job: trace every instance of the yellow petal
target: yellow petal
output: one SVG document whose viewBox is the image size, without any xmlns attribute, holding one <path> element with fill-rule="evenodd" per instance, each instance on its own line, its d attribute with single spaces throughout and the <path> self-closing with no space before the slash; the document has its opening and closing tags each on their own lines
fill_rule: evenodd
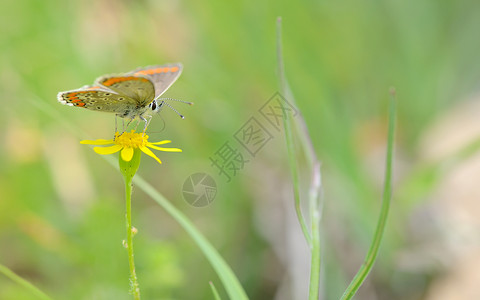
<svg viewBox="0 0 480 300">
<path fill-rule="evenodd" d="M 157 145 L 168 144 L 166 143 L 171 143 L 171 141 L 169 140 L 165 140 L 163 141 L 150 143 L 149 141 L 149 144 Z"/>
<path fill-rule="evenodd" d="M 144 152 L 146 154 L 152 157 L 158 161 L 156 162 L 162 163 L 160 159 L 149 149 L 146 147 L 141 147 L 140 150 Z"/>
<path fill-rule="evenodd" d="M 123 160 L 128 162 L 131 161 L 132 158 L 134 153 L 134 149 L 130 147 L 125 147 L 121 152 L 121 156 Z"/>
<path fill-rule="evenodd" d="M 94 147 L 94 151 L 99 154 L 105 155 L 114 153 L 120 151 L 122 148 L 122 146 L 118 145 L 112 145 L 114 146 L 104 147 Z"/>
<path fill-rule="evenodd" d="M 147 144 L 147 146 L 153 149 L 167 152 L 182 152 L 182 150 L 178 148 L 165 148 L 159 147 L 149 144 Z"/>
<path fill-rule="evenodd" d="M 99 139 L 95 140 L 84 140 L 80 141 L 80 144 L 84 144 L 99 145 L 103 145 L 112 144 L 115 142 L 112 140 Z"/>
</svg>

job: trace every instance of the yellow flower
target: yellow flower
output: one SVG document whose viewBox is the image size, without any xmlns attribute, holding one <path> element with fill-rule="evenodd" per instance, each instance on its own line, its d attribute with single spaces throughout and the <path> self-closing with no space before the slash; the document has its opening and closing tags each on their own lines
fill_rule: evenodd
<svg viewBox="0 0 480 300">
<path fill-rule="evenodd" d="M 141 133 L 136 133 L 133 129 L 130 133 L 126 132 L 122 134 L 116 133 L 114 139 L 108 140 L 103 139 L 91 140 L 84 140 L 80 142 L 81 144 L 102 145 L 114 144 L 112 146 L 104 147 L 93 147 L 96 153 L 104 155 L 111 154 L 121 151 L 121 159 L 127 162 L 131 161 L 135 149 L 139 149 L 146 154 L 152 157 L 160 163 L 161 161 L 149 148 L 161 151 L 170 152 L 182 152 L 182 150 L 177 148 L 164 148 L 156 146 L 166 144 L 171 142 L 170 140 L 166 140 L 158 142 L 148 142 L 148 135 Z"/>
</svg>

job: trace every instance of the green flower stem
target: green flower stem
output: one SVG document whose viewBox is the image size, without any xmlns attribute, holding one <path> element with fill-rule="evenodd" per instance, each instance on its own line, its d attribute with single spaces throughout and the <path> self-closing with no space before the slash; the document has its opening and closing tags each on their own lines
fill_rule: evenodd
<svg viewBox="0 0 480 300">
<path fill-rule="evenodd" d="M 140 163 L 141 153 L 140 149 L 135 149 L 134 154 L 131 161 L 127 162 L 122 159 L 121 155 L 119 155 L 119 162 L 120 170 L 124 177 L 125 186 L 126 206 L 126 218 L 127 240 L 126 245 L 128 253 L 128 257 L 130 273 L 130 292 L 134 297 L 135 300 L 140 300 L 140 292 L 139 285 L 135 269 L 134 257 L 133 238 L 134 235 L 131 217 L 131 204 L 132 184 L 132 180 L 137 170 Z"/>
<path fill-rule="evenodd" d="M 11 270 L 5 266 L 1 264 L 0 265 L 0 272 L 13 281 L 22 286 L 26 289 L 28 290 L 39 299 L 46 300 L 52 300 L 52 299 L 36 287 L 26 280 L 16 274 Z"/>
<path fill-rule="evenodd" d="M 396 105 L 395 94 L 395 90 L 392 89 L 389 104 L 389 117 L 388 132 L 387 149 L 386 164 L 384 188 L 381 210 L 374 237 L 369 250 L 362 265 L 350 284 L 345 291 L 341 299 L 351 299 L 356 293 L 365 280 L 372 268 L 377 257 L 380 245 L 386 224 L 388 214 L 392 195 L 392 168 L 394 135 L 395 125 Z"/>
<path fill-rule="evenodd" d="M 131 218 L 131 201 L 132 183 L 131 178 L 129 182 L 125 181 L 126 205 L 126 210 L 127 232 L 127 247 L 129 264 L 130 272 L 130 276 L 131 292 L 134 296 L 134 299 L 140 299 L 140 293 L 138 281 L 136 274 L 135 267 L 134 259 L 133 238 L 133 228 Z"/>
</svg>

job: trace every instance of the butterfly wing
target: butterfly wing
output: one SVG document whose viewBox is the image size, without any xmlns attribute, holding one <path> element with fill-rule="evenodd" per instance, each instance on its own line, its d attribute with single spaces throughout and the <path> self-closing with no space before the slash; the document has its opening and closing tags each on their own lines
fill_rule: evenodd
<svg viewBox="0 0 480 300">
<path fill-rule="evenodd" d="M 147 76 L 128 74 L 120 74 L 118 75 L 108 75 L 100 77 L 96 81 L 97 84 L 114 91 L 119 94 L 124 95 L 136 101 L 138 107 L 145 107 L 154 100 L 155 92 L 154 85 L 151 80 Z"/>
<path fill-rule="evenodd" d="M 122 95 L 101 86 L 85 86 L 80 89 L 62 92 L 58 92 L 57 98 L 60 103 L 71 106 L 81 107 L 92 110 L 116 113 L 120 115 L 126 115 L 133 109 L 136 107 L 136 101 L 128 96 Z"/>
<path fill-rule="evenodd" d="M 181 73 L 183 69 L 182 63 L 171 63 L 173 64 L 158 65 L 141 68 L 139 68 L 128 73 L 134 76 L 145 76 L 149 78 L 153 82 L 155 90 L 155 99 L 161 95 L 177 80 Z"/>
</svg>

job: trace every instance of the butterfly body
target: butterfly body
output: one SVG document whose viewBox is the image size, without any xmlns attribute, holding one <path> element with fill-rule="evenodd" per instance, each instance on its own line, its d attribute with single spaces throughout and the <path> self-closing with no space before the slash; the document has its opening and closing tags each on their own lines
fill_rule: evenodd
<svg viewBox="0 0 480 300">
<path fill-rule="evenodd" d="M 85 109 L 114 113 L 120 117 L 132 120 L 137 119 L 143 120 L 147 123 L 146 117 L 149 117 L 161 107 L 156 101 L 176 80 L 180 76 L 183 66 L 179 63 L 153 66 L 141 68 L 122 74 L 106 75 L 101 77 L 96 80 L 94 85 L 83 86 L 82 88 L 58 93 L 57 98 L 59 102 L 66 105 L 87 108 Z"/>
</svg>

